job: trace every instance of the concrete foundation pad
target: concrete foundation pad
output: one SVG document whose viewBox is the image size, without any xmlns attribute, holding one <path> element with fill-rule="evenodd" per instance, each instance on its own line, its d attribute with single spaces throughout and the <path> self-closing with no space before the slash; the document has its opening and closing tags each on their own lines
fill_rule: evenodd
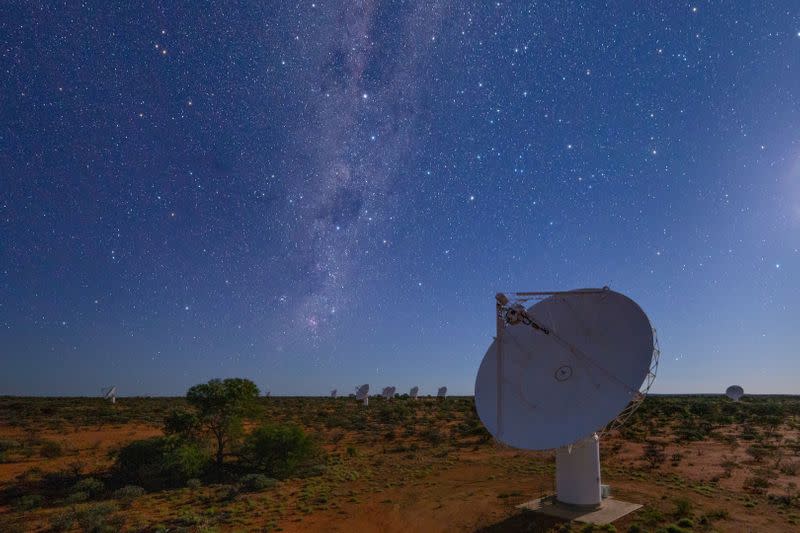
<svg viewBox="0 0 800 533">
<path fill-rule="evenodd" d="M 609 498 L 604 499 L 600 507 L 595 509 L 585 509 L 558 502 L 551 496 L 537 499 L 518 505 L 517 508 L 525 509 L 553 517 L 585 523 L 591 523 L 599 525 L 609 524 L 626 515 L 642 507 L 642 505 Z"/>
</svg>

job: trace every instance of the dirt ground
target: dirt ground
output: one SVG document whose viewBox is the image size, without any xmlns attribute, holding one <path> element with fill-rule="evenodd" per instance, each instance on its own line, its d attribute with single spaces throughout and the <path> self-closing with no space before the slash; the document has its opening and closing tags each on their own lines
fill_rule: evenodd
<svg viewBox="0 0 800 533">
<path fill-rule="evenodd" d="M 95 509 L 103 515 L 96 530 L 147 531 L 386 531 L 586 531 L 587 527 L 517 510 L 518 504 L 554 492 L 553 452 L 526 452 L 501 446 L 481 432 L 470 398 L 373 401 L 366 410 L 351 399 L 264 399 L 263 419 L 299 424 L 317 439 L 326 453 L 316 475 L 283 479 L 270 489 L 248 492 L 240 489 L 235 479 L 204 479 L 194 486 L 146 493 L 123 505 L 114 497 L 113 451 L 130 442 L 163 434 L 158 418 L 181 399 L 122 399 L 112 408 L 94 399 L 51 400 L 0 399 L 0 442 L 11 442 L 0 464 L 0 531 L 84 531 L 96 526 L 74 521 L 65 527 L 64 515 Z M 800 531 L 800 501 L 797 490 L 800 462 L 799 397 L 764 397 L 765 407 L 755 398 L 727 414 L 714 406 L 726 400 L 713 397 L 655 397 L 619 432 L 607 432 L 600 441 L 604 483 L 610 484 L 615 498 L 643 504 L 643 508 L 615 522 L 616 531 Z M 105 483 L 105 490 L 86 501 L 71 501 L 68 495 L 54 496 L 43 482 L 47 474 L 70 471 L 79 479 L 91 477 Z M 779 420 L 760 412 L 780 401 Z M 697 401 L 713 409 L 711 416 L 693 406 Z M 698 424 L 709 418 L 720 423 Z"/>
</svg>

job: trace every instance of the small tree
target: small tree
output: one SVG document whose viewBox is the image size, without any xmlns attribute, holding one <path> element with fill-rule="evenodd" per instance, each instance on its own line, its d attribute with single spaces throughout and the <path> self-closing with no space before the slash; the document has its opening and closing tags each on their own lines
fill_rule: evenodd
<svg viewBox="0 0 800 533">
<path fill-rule="evenodd" d="M 188 390 L 186 396 L 188 403 L 198 410 L 198 422 L 202 428 L 212 434 L 216 442 L 216 465 L 222 466 L 226 448 L 242 434 L 242 418 L 252 412 L 259 394 L 257 386 L 250 380 L 238 378 L 229 378 L 224 380 L 212 379 L 208 383 L 195 385 Z"/>
<path fill-rule="evenodd" d="M 648 464 L 651 469 L 654 469 L 661 465 L 666 459 L 665 446 L 660 443 L 652 441 L 648 441 L 644 449 L 643 458 Z"/>
</svg>

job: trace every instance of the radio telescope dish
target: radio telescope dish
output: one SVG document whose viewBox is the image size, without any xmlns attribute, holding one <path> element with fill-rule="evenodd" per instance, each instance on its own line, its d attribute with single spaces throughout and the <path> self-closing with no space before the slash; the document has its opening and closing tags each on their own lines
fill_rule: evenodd
<svg viewBox="0 0 800 533">
<path fill-rule="evenodd" d="M 575 442 L 601 429 L 614 419 L 637 395 L 650 370 L 655 347 L 653 330 L 647 317 L 637 304 L 620 293 L 603 289 L 553 294 L 527 309 L 527 316 L 539 329 L 521 323 L 504 328 L 502 361 L 498 361 L 498 340 L 491 344 L 480 366 L 475 387 L 476 409 L 488 430 L 500 441 L 517 448 L 540 450 L 555 448 Z"/>
<path fill-rule="evenodd" d="M 419 390 L 419 386 L 415 386 L 410 389 L 410 391 L 409 395 L 412 399 L 416 399 L 418 395 Z"/>
<path fill-rule="evenodd" d="M 447 394 L 447 387 L 445 386 L 441 387 L 440 387 L 437 392 L 437 397 L 441 398 L 445 398 Z"/>
<path fill-rule="evenodd" d="M 117 390 L 116 386 L 112 386 L 101 389 L 101 393 L 104 399 L 109 400 L 114 405 L 116 401 L 116 394 Z"/>
<path fill-rule="evenodd" d="M 744 391 L 742 387 L 738 385 L 732 385 L 727 388 L 725 393 L 727 397 L 728 397 L 734 401 L 738 401 L 744 395 Z"/>
<path fill-rule="evenodd" d="M 330 397 L 335 399 L 337 396 L 337 389 L 332 389 L 330 393 Z"/>
<path fill-rule="evenodd" d="M 368 400 L 369 384 L 365 384 L 356 388 L 356 399 L 362 401 L 365 406 L 368 405 Z"/>
<path fill-rule="evenodd" d="M 389 387 L 385 387 L 382 391 L 382 395 L 384 399 L 388 400 L 394 397 L 394 396 L 396 389 L 393 385 Z"/>
<path fill-rule="evenodd" d="M 477 413 L 489 432 L 499 441 L 516 448 L 535 450 L 558 449 L 556 456 L 557 500 L 564 503 L 595 506 L 601 503 L 599 445 L 596 433 L 623 415 L 627 416 L 643 399 L 654 379 L 659 355 L 655 333 L 646 315 L 636 303 L 625 295 L 604 288 L 548 293 L 514 293 L 515 302 L 501 293 L 496 296 L 497 337 L 489 347 L 480 366 L 475 382 L 475 401 Z M 526 309 L 521 303 L 535 298 L 541 300 Z"/>
</svg>

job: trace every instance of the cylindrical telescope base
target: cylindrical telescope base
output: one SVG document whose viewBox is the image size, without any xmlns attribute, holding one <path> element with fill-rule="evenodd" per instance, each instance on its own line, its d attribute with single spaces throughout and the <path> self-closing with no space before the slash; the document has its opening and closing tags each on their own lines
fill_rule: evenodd
<svg viewBox="0 0 800 533">
<path fill-rule="evenodd" d="M 599 438 L 596 433 L 568 447 L 561 447 L 556 450 L 556 498 L 559 502 L 571 505 L 590 507 L 598 507 L 601 503 L 601 481 L 599 447 Z"/>
</svg>

